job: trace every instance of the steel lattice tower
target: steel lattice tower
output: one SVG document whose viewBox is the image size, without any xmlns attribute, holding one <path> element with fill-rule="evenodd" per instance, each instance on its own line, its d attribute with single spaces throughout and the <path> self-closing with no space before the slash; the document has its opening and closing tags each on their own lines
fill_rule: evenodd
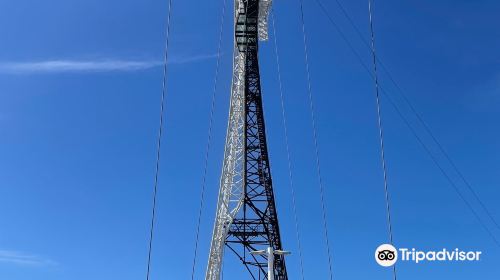
<svg viewBox="0 0 500 280">
<path fill-rule="evenodd" d="M 258 40 L 264 41 L 268 39 L 268 16 L 272 0 L 235 0 L 235 40 L 230 110 L 217 209 L 206 276 L 206 280 L 219 280 L 225 248 L 235 253 L 249 272 L 252 279 L 267 279 L 267 257 L 263 255 L 253 255 L 249 252 L 271 247 L 275 250 L 282 250 L 280 235 L 274 197 L 266 139 L 262 102 L 258 55 Z M 276 280 L 288 280 L 283 256 L 276 256 L 274 263 L 274 274 Z"/>
</svg>

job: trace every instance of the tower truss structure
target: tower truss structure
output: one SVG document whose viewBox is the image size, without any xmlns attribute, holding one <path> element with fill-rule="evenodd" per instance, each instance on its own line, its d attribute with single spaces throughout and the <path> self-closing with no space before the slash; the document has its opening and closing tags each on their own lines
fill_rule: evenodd
<svg viewBox="0 0 500 280">
<path fill-rule="evenodd" d="M 235 0 L 235 12 L 234 16 L 235 36 L 232 84 L 230 102 L 230 109 L 217 208 L 206 275 L 206 280 L 219 280 L 225 250 L 235 254 L 250 274 L 249 279 L 267 279 L 268 260 L 265 255 L 250 254 L 250 252 L 270 247 L 276 250 L 282 250 L 282 246 L 274 197 L 267 146 L 261 91 L 258 55 L 258 42 L 268 40 L 268 16 L 272 0 Z M 274 275 L 276 280 L 288 280 L 284 258 L 278 255 L 274 260 Z"/>
</svg>

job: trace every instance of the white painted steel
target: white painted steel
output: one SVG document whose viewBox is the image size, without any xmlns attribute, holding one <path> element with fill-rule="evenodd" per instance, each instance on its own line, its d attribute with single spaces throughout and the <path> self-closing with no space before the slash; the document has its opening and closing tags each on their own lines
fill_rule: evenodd
<svg viewBox="0 0 500 280">
<path fill-rule="evenodd" d="M 243 160 L 245 147 L 244 142 L 244 123 L 245 119 L 244 92 L 244 73 L 245 53 L 240 53 L 236 47 L 233 65 L 234 69 L 228 126 L 226 138 L 223 167 L 220 182 L 220 186 L 217 207 L 216 218 L 214 226 L 207 270 L 205 279 L 210 280 L 219 280 L 226 237 L 229 229 L 234 217 L 241 207 L 243 202 L 244 172 Z"/>
<path fill-rule="evenodd" d="M 268 23 L 269 13 L 271 8 L 272 2 L 272 0 L 260 0 L 259 3 L 259 11 L 258 32 L 258 36 L 260 41 L 267 41 L 269 37 L 268 28 Z"/>
<path fill-rule="evenodd" d="M 274 251 L 273 247 L 268 247 L 267 250 L 260 250 L 251 252 L 251 254 L 258 255 L 267 255 L 268 265 L 268 275 L 267 280 L 274 280 L 274 263 L 275 255 L 287 255 L 291 253 L 289 251 L 275 250 Z"/>
</svg>

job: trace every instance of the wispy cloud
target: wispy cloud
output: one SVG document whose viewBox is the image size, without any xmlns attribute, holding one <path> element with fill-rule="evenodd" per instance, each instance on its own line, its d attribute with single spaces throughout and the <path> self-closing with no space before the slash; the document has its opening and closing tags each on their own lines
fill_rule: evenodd
<svg viewBox="0 0 500 280">
<path fill-rule="evenodd" d="M 17 62 L 8 62 L 0 63 L 0 72 L 5 73 L 12 73 L 16 74 L 29 73 L 42 73 L 65 72 L 98 72 L 121 71 L 135 71 L 148 69 L 160 65 L 160 62 L 150 61 L 136 61 L 114 60 L 97 60 L 93 61 L 65 60 L 49 60 L 47 61 Z"/>
<path fill-rule="evenodd" d="M 54 261 L 49 259 L 34 255 L 20 252 L 16 251 L 0 250 L 0 263 L 10 263 L 19 265 L 40 266 L 54 266 L 58 264 Z"/>
<path fill-rule="evenodd" d="M 57 60 L 34 61 L 12 62 L 0 62 L 0 73 L 9 74 L 23 74 L 46 73 L 82 72 L 126 72 L 146 70 L 164 65 L 162 60 L 131 60 L 109 59 L 87 60 L 75 60 L 55 59 Z M 185 64 L 198 62 L 216 57 L 213 53 L 207 55 L 185 56 L 173 57 L 169 60 L 169 64 Z"/>
<path fill-rule="evenodd" d="M 210 59 L 216 58 L 217 56 L 217 54 L 203 54 L 199 55 L 189 56 L 184 56 L 174 57 L 170 59 L 169 58 L 169 63 L 172 64 L 182 64 L 193 63 Z M 164 62 L 160 63 L 163 64 L 163 63 Z"/>
</svg>

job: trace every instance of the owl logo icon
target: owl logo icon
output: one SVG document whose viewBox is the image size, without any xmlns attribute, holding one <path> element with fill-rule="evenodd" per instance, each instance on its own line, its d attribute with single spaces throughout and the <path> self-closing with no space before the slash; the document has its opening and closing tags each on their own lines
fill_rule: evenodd
<svg viewBox="0 0 500 280">
<path fill-rule="evenodd" d="M 394 260 L 395 256 L 395 252 L 393 251 L 388 250 L 378 251 L 378 259 L 382 261 L 390 261 Z"/>
<path fill-rule="evenodd" d="M 393 266 L 396 262 L 398 258 L 397 249 L 393 246 L 389 244 L 383 244 L 378 247 L 375 252 L 375 259 L 378 264 L 384 267 L 388 267 Z"/>
</svg>

